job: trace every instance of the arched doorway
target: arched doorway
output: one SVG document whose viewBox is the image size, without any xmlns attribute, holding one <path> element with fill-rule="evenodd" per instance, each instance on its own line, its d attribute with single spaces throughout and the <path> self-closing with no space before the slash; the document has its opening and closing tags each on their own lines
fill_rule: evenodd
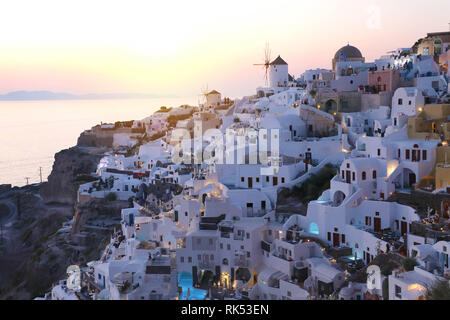
<svg viewBox="0 0 450 320">
<path fill-rule="evenodd" d="M 227 272 L 222 272 L 221 276 L 221 280 L 220 282 L 222 287 L 225 288 L 231 288 L 231 277 L 229 273 Z"/>
<path fill-rule="evenodd" d="M 240 268 L 236 270 L 236 280 L 240 280 L 246 283 L 250 280 L 251 275 L 249 270 L 247 269 L 249 268 Z"/>
<path fill-rule="evenodd" d="M 333 205 L 337 207 L 341 205 L 345 199 L 346 196 L 345 195 L 342 191 L 338 191 L 334 193 L 333 200 Z"/>
<path fill-rule="evenodd" d="M 417 183 L 416 176 L 416 174 L 411 170 L 407 168 L 406 167 L 403 171 L 403 188 L 410 188 L 415 184 Z"/>
<path fill-rule="evenodd" d="M 309 226 L 309 233 L 317 235 L 319 235 L 319 227 L 317 223 L 315 222 L 311 222 Z"/>
<path fill-rule="evenodd" d="M 333 113 L 337 111 L 337 104 L 335 100 L 331 99 L 327 101 L 326 100 L 325 107 L 325 111 L 329 113 Z"/>
</svg>

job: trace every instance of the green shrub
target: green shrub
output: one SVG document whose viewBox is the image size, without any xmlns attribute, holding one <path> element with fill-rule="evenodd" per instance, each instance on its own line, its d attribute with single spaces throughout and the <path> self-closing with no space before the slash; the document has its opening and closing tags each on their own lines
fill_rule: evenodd
<svg viewBox="0 0 450 320">
<path fill-rule="evenodd" d="M 109 201 L 115 201 L 117 200 L 117 196 L 116 193 L 112 192 L 110 193 L 108 193 L 105 197 L 106 200 Z"/>
<path fill-rule="evenodd" d="M 402 265 L 405 270 L 406 271 L 410 271 L 414 270 L 414 267 L 418 265 L 418 264 L 415 259 L 411 258 L 405 258 L 402 263 Z"/>
<path fill-rule="evenodd" d="M 449 280 L 436 280 L 432 287 L 427 290 L 427 292 L 425 296 L 427 300 L 450 300 L 450 285 Z"/>
<path fill-rule="evenodd" d="M 318 199 L 322 193 L 326 190 L 330 188 L 330 180 L 334 177 L 336 173 L 336 169 L 331 165 L 326 165 L 316 174 L 312 174 L 310 178 L 303 182 L 301 186 L 295 186 L 292 191 L 292 195 L 296 197 L 306 204 L 310 201 Z"/>
</svg>

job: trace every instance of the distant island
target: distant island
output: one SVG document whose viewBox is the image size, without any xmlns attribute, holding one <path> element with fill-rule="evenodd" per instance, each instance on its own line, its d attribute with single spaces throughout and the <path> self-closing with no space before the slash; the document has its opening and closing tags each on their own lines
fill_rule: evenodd
<svg viewBox="0 0 450 320">
<path fill-rule="evenodd" d="M 16 91 L 1 95 L 0 96 L 0 101 L 9 101 L 32 100 L 75 100 L 98 99 L 140 99 L 163 98 L 177 98 L 177 95 L 161 95 L 151 94 L 129 93 L 98 94 L 82 94 L 80 95 L 68 93 L 61 93 L 49 91 Z"/>
</svg>

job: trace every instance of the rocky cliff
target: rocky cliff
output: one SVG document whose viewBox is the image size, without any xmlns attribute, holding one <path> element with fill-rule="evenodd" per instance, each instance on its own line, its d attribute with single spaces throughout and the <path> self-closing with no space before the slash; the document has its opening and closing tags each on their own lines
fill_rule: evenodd
<svg viewBox="0 0 450 320">
<path fill-rule="evenodd" d="M 58 152 L 55 156 L 53 168 L 47 182 L 43 184 L 10 189 L 7 185 L 0 187 L 0 223 L 2 227 L 2 233 L 0 237 L 0 299 L 33 299 L 50 291 L 52 284 L 66 277 L 66 268 L 72 264 L 79 264 L 98 259 L 99 255 L 106 245 L 114 228 L 119 226 L 121 209 L 129 206 L 127 201 L 117 201 L 93 200 L 80 206 L 76 202 L 76 194 L 79 185 L 92 179 L 90 174 L 96 171 L 98 162 L 107 149 L 91 148 L 78 146 Z"/>
<path fill-rule="evenodd" d="M 96 171 L 97 165 L 101 157 L 98 149 L 92 148 L 85 148 L 76 146 L 72 148 L 60 151 L 56 154 L 51 174 L 48 178 L 48 182 L 42 185 L 40 189 L 40 192 L 46 203 L 57 203 L 71 205 L 75 203 L 78 186 L 82 183 L 86 182 L 86 178 L 92 173 Z"/>
</svg>

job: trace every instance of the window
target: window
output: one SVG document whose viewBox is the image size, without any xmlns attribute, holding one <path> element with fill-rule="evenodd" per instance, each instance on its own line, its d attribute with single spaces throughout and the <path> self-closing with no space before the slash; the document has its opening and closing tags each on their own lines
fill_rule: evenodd
<svg viewBox="0 0 450 320">
<path fill-rule="evenodd" d="M 402 297 L 401 294 L 401 287 L 400 287 L 397 285 L 395 285 L 395 295 L 397 298 L 401 298 Z"/>
<path fill-rule="evenodd" d="M 371 225 L 371 217 L 370 216 L 366 216 L 365 219 L 366 225 L 369 226 Z"/>
<path fill-rule="evenodd" d="M 342 243 L 344 243 L 345 245 L 346 240 L 345 242 L 346 238 L 345 234 L 342 234 L 341 238 L 342 236 Z"/>
<path fill-rule="evenodd" d="M 362 180 L 366 180 L 366 173 L 364 170 L 362 173 Z"/>
<path fill-rule="evenodd" d="M 249 239 L 250 239 L 250 233 L 246 233 L 246 238 Z"/>
<path fill-rule="evenodd" d="M 188 212 L 185 212 L 185 216 L 188 216 Z"/>
<path fill-rule="evenodd" d="M 398 101 L 398 105 L 402 105 L 403 103 L 403 99 L 399 98 Z"/>
<path fill-rule="evenodd" d="M 373 179 L 376 179 L 377 177 L 377 173 L 375 169 L 373 172 Z"/>
<path fill-rule="evenodd" d="M 282 183 L 285 183 L 285 177 L 282 177 L 281 180 Z"/>
<path fill-rule="evenodd" d="M 260 182 L 260 178 L 258 177 L 256 177 L 256 182 L 259 183 Z"/>
<path fill-rule="evenodd" d="M 410 158 L 410 150 L 408 149 L 407 148 L 405 157 L 408 161 Z"/>
<path fill-rule="evenodd" d="M 331 232 L 328 232 L 327 235 L 328 241 L 331 241 Z"/>
<path fill-rule="evenodd" d="M 244 182 L 245 180 L 245 178 L 243 177 L 241 177 L 241 182 Z"/>
<path fill-rule="evenodd" d="M 425 162 L 427 159 L 427 150 L 423 150 L 422 153 L 422 157 Z"/>
<path fill-rule="evenodd" d="M 293 296 L 292 295 L 291 291 L 287 291 L 287 296 L 289 297 Z"/>
<path fill-rule="evenodd" d="M 180 259 L 181 263 L 184 263 L 184 258 L 183 255 Z"/>
<path fill-rule="evenodd" d="M 250 258 L 250 253 L 251 252 L 247 251 L 247 258 Z"/>
<path fill-rule="evenodd" d="M 355 181 L 355 172 L 352 172 L 352 180 Z"/>
<path fill-rule="evenodd" d="M 188 262 L 191 263 L 192 263 L 192 257 L 188 257 Z"/>
<path fill-rule="evenodd" d="M 380 156 L 381 154 L 381 149 L 377 149 L 377 155 Z"/>
<path fill-rule="evenodd" d="M 230 250 L 231 249 L 230 244 L 227 244 L 227 250 Z"/>
<path fill-rule="evenodd" d="M 401 156 L 401 151 L 402 150 L 398 149 L 398 157 L 400 160 Z"/>
<path fill-rule="evenodd" d="M 345 177 L 345 172 L 346 171 L 342 170 L 342 174 L 340 175 L 342 175 L 342 179 L 346 178 Z"/>
<path fill-rule="evenodd" d="M 269 182 L 269 176 L 266 176 L 266 182 Z"/>
<path fill-rule="evenodd" d="M 412 101 L 410 99 L 408 102 L 408 105 L 412 105 Z"/>
<path fill-rule="evenodd" d="M 219 247 L 221 248 L 219 249 L 223 249 L 223 243 L 220 243 Z"/>
<path fill-rule="evenodd" d="M 198 255 L 198 261 L 201 261 L 201 255 Z"/>
</svg>

